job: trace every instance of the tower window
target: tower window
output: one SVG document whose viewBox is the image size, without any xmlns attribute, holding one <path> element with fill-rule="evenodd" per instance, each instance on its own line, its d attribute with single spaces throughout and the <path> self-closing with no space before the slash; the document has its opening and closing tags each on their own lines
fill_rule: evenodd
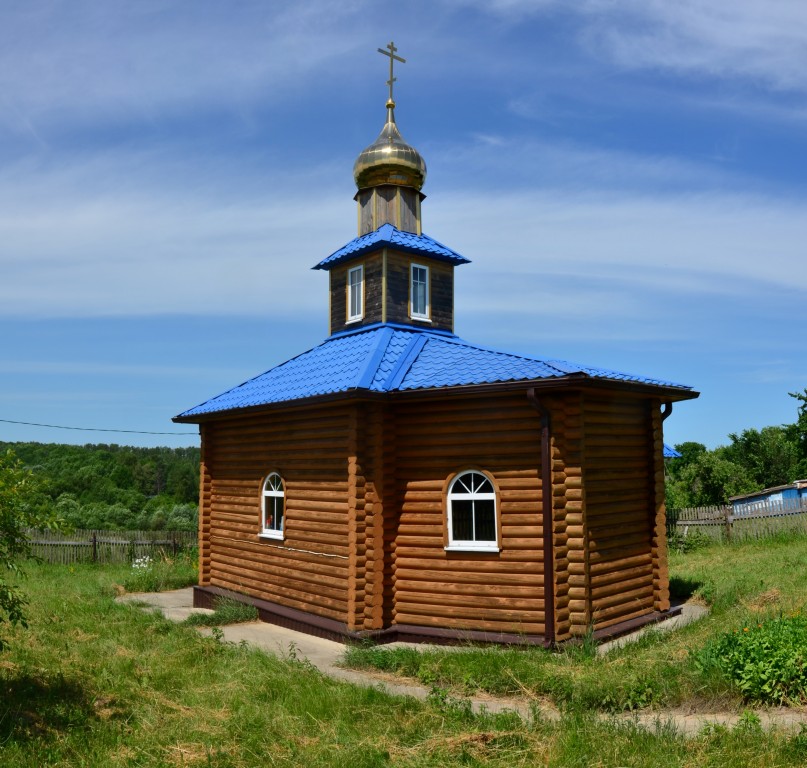
<svg viewBox="0 0 807 768">
<path fill-rule="evenodd" d="M 363 264 L 349 270 L 347 279 L 348 293 L 348 323 L 362 319 L 364 314 L 363 303 L 364 305 L 364 273 Z"/>
<path fill-rule="evenodd" d="M 411 264 L 411 286 L 410 290 L 411 298 L 411 318 L 430 320 L 429 285 L 429 268 L 421 265 Z"/>
</svg>

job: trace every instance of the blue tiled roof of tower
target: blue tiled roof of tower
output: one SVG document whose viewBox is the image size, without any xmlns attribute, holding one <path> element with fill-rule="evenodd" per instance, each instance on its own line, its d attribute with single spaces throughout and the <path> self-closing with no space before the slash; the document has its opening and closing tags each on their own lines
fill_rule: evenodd
<svg viewBox="0 0 807 768">
<path fill-rule="evenodd" d="M 385 324 L 380 324 L 332 336 L 319 345 L 181 414 L 177 418 L 184 418 L 340 393 L 355 390 L 381 393 L 555 378 L 578 374 L 593 378 L 671 387 L 687 391 L 692 388 L 656 379 L 573 364 L 562 361 L 542 360 L 501 352 L 471 344 L 451 334 Z"/>
<path fill-rule="evenodd" d="M 419 235 L 399 230 L 391 224 L 384 224 L 374 231 L 354 239 L 318 263 L 314 268 L 328 270 L 341 263 L 370 251 L 385 247 L 390 247 L 400 251 L 428 256 L 435 259 L 456 265 L 470 263 L 468 259 L 444 245 L 424 234 Z"/>
</svg>

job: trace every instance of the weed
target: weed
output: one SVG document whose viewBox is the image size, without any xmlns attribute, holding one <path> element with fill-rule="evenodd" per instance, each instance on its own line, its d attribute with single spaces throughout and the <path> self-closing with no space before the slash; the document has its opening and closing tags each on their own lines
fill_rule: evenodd
<svg viewBox="0 0 807 768">
<path fill-rule="evenodd" d="M 718 669 L 738 687 L 746 701 L 768 704 L 802 703 L 807 701 L 807 617 L 795 611 L 792 615 L 763 620 L 760 624 L 750 621 L 711 640 L 695 657 L 698 669 L 708 676 Z"/>
</svg>

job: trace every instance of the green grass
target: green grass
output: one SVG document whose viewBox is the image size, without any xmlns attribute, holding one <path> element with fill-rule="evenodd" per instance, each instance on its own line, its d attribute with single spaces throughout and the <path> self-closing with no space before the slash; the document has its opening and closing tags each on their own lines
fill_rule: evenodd
<svg viewBox="0 0 807 768">
<path fill-rule="evenodd" d="M 12 630 L 9 650 L 0 657 L 0 763 L 4 768 L 152 766 L 211 766 L 237 768 L 252 766 L 550 766 L 554 768 L 601 766 L 800 766 L 807 762 L 807 731 L 791 736 L 763 733 L 751 715 L 734 728 L 711 728 L 689 740 L 665 725 L 647 731 L 630 722 L 601 717 L 586 703 L 631 686 L 619 678 L 640 680 L 654 662 L 690 645 L 699 646 L 722 625 L 716 616 L 673 641 L 651 637 L 632 653 L 599 660 L 582 650 L 559 655 L 536 654 L 536 679 L 553 679 L 580 699 L 557 723 L 534 717 L 529 723 L 512 714 L 474 716 L 463 691 L 485 686 L 517 693 L 519 676 L 527 674 L 524 651 L 446 653 L 454 659 L 433 682 L 460 678 L 456 688 L 438 687 L 427 702 L 389 696 L 376 689 L 356 687 L 328 679 L 290 653 L 282 659 L 199 635 L 196 630 L 113 600 L 118 586 L 130 575 L 130 567 L 32 566 L 22 586 L 30 598 L 29 627 Z M 771 596 L 758 598 L 775 583 L 780 592 L 776 605 L 783 605 L 800 594 L 787 586 L 799 577 L 784 568 L 754 567 L 754 580 L 738 590 L 734 585 L 739 576 L 718 577 L 706 553 L 684 564 L 715 596 L 739 594 L 743 610 L 772 609 Z M 774 556 L 804 580 L 804 542 L 799 547 L 777 542 Z M 761 547 L 754 558 L 746 549 L 731 552 L 732 573 L 768 557 Z"/>
<path fill-rule="evenodd" d="M 346 653 L 345 664 L 355 668 L 372 668 L 411 678 L 465 695 L 480 691 L 496 695 L 520 694 L 548 698 L 561 708 L 576 710 L 627 711 L 647 707 L 687 706 L 707 710 L 719 707 L 739 710 L 749 699 L 748 690 L 720 670 L 719 666 L 698 663 L 698 654 L 712 641 L 752 622 L 754 626 L 776 616 L 802 610 L 807 606 L 807 536 L 780 535 L 759 541 L 713 546 L 671 556 L 672 591 L 697 598 L 711 605 L 711 614 L 699 622 L 669 635 L 651 631 L 639 642 L 601 657 L 575 646 L 554 653 L 541 649 L 465 648 L 460 652 L 448 649 L 417 650 L 409 648 L 353 647 Z"/>
</svg>

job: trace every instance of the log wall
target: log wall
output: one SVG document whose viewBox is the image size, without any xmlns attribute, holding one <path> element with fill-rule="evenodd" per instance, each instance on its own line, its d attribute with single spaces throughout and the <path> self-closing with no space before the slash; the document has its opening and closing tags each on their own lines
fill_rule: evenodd
<svg viewBox="0 0 807 768">
<path fill-rule="evenodd" d="M 357 609 L 354 628 L 369 631 L 382 629 L 391 623 L 393 598 L 392 591 L 392 543 L 397 521 L 397 506 L 394 477 L 395 461 L 395 440 L 394 421 L 386 405 L 370 404 L 358 408 L 358 419 L 363 428 L 358 431 L 360 442 L 358 447 L 364 472 L 363 528 L 364 538 L 359 544 L 358 574 L 357 581 L 360 591 L 356 601 L 361 603 L 361 612 Z"/>
<path fill-rule="evenodd" d="M 389 249 L 382 249 L 333 268 L 330 272 L 330 330 L 334 333 L 380 322 L 401 323 L 438 330 L 453 331 L 454 299 L 453 266 L 425 257 L 414 256 Z M 413 320 L 410 316 L 410 291 L 411 287 L 410 266 L 412 262 L 429 267 L 430 314 L 431 321 Z M 364 316 L 360 321 L 347 322 L 347 279 L 348 269 L 364 264 Z"/>
<path fill-rule="evenodd" d="M 552 413 L 552 459 L 555 579 L 555 638 L 559 641 L 585 634 L 591 622 L 587 524 L 585 510 L 585 495 L 583 481 L 583 450 L 582 397 L 580 393 L 571 393 L 567 396 L 555 398 L 548 403 Z"/>
<path fill-rule="evenodd" d="M 198 547 L 199 567 L 199 584 L 203 586 L 210 584 L 210 524 L 212 489 L 212 479 L 208 463 L 206 458 L 210 451 L 208 444 L 208 437 L 211 431 L 204 425 L 200 425 L 200 441 L 201 445 L 200 470 L 199 513 Z"/>
<path fill-rule="evenodd" d="M 654 440 L 650 402 L 644 399 L 586 397 L 583 404 L 585 452 L 585 503 L 591 616 L 596 630 L 651 612 L 662 602 L 658 598 L 661 593 L 658 547 L 654 558 L 654 540 L 657 535 L 657 496 L 659 489 L 653 460 Z M 660 491 L 663 499 L 663 470 Z"/>
<path fill-rule="evenodd" d="M 209 496 L 203 496 L 203 552 L 209 552 L 209 563 L 201 568 L 206 585 L 217 586 L 347 623 L 357 610 L 363 614 L 363 608 L 349 598 L 349 583 L 357 588 L 358 555 L 350 556 L 350 544 L 363 535 L 361 518 L 364 481 L 360 464 L 348 454 L 352 417 L 346 406 L 261 415 L 212 423 L 205 426 L 204 467 L 209 475 Z M 286 501 L 285 539 L 260 538 L 262 481 L 271 470 L 279 473 L 285 482 Z M 209 519 L 209 532 L 204 528 Z"/>
<path fill-rule="evenodd" d="M 541 398 L 551 415 L 551 521 L 554 560 L 544 568 L 540 418 L 523 391 L 461 398 L 357 403 L 284 411 L 204 424 L 200 493 L 200 584 L 220 587 L 343 622 L 348 630 L 375 631 L 396 625 L 545 635 L 544 575 L 552 573 L 556 640 L 561 641 L 669 607 L 660 404 L 647 399 L 566 392 Z M 495 482 L 501 550 L 497 553 L 447 551 L 446 492 L 450 478 L 471 467 L 487 472 Z M 261 486 L 270 471 L 278 471 L 286 484 L 285 539 L 261 538 Z"/>
<path fill-rule="evenodd" d="M 424 325 L 424 321 L 410 318 L 411 284 L 410 267 L 412 263 L 429 267 L 430 318 L 432 323 L 425 323 L 428 327 L 438 330 L 453 331 L 454 292 L 453 266 L 424 257 L 389 250 L 387 254 L 387 322 Z"/>
<path fill-rule="evenodd" d="M 661 402 L 651 404 L 652 446 L 653 450 L 652 459 L 654 524 L 652 533 L 651 550 L 653 573 L 654 607 L 656 611 L 666 611 L 670 609 L 669 579 L 667 551 L 666 520 L 667 522 L 663 446 L 663 422 L 661 414 Z"/>
<path fill-rule="evenodd" d="M 381 252 L 365 257 L 356 259 L 333 268 L 329 273 L 330 289 L 330 329 L 331 333 L 357 328 L 382 321 L 383 307 L 382 303 L 383 297 L 383 262 Z M 348 289 L 347 280 L 348 270 L 360 265 L 364 265 L 364 313 L 362 319 L 348 323 Z"/>
<path fill-rule="evenodd" d="M 394 597 L 393 623 L 409 625 L 535 634 L 544 634 L 543 558 L 541 529 L 540 420 L 523 393 L 478 399 L 401 403 L 396 408 L 395 431 L 396 498 L 401 510 L 396 531 L 385 528 L 385 537 L 391 538 Z M 467 468 L 483 469 L 494 478 L 499 494 L 501 551 L 495 554 L 445 551 L 447 540 L 444 492 L 449 478 Z"/>
</svg>

